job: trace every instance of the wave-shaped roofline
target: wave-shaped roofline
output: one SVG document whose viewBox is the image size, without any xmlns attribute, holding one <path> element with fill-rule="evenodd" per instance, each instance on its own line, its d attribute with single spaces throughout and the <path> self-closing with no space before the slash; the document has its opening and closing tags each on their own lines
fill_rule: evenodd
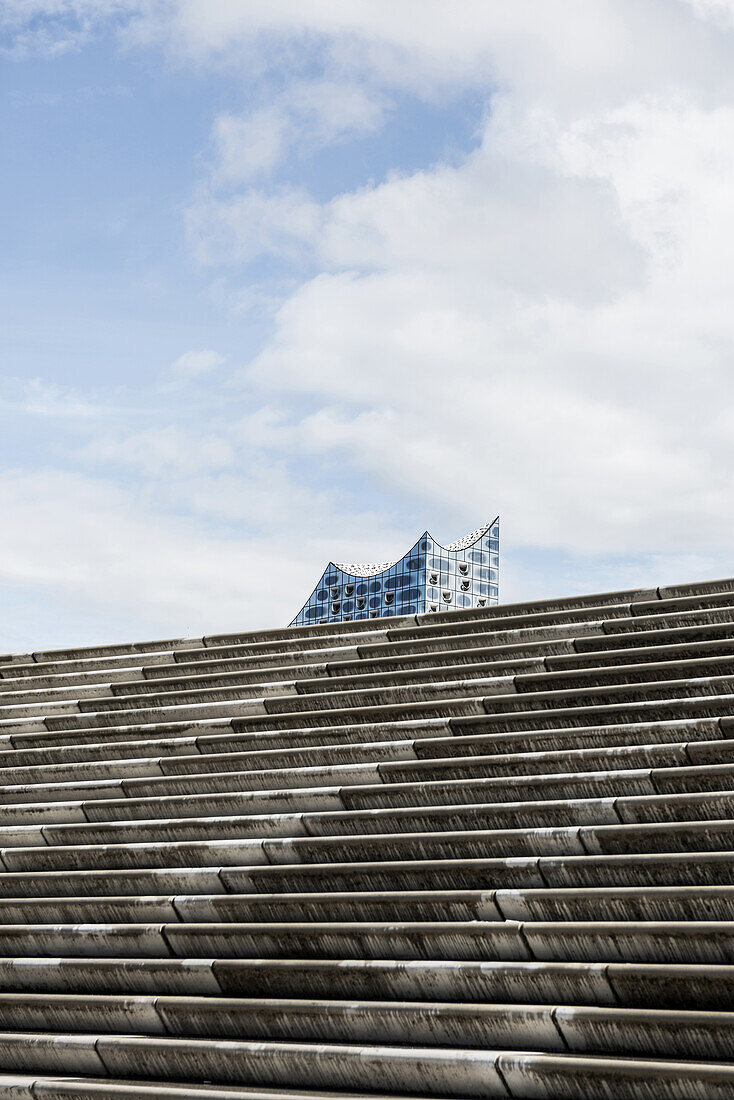
<svg viewBox="0 0 734 1100">
<path fill-rule="evenodd" d="M 357 577 L 372 577 L 386 571 L 407 555 L 403 554 L 398 558 L 387 562 L 377 563 L 346 563 L 330 562 L 322 575 L 323 577 L 332 565 L 346 575 Z M 414 545 L 418 545 L 422 538 L 430 538 L 437 548 L 451 553 L 466 549 L 476 544 L 499 520 L 499 515 L 491 521 L 460 539 L 444 546 L 435 539 L 428 530 L 422 534 Z"/>
</svg>

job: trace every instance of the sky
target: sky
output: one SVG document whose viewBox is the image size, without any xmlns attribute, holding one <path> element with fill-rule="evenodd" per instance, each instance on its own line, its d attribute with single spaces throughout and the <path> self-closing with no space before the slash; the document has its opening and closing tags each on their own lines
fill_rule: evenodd
<svg viewBox="0 0 734 1100">
<path fill-rule="evenodd" d="M 734 569 L 734 0 L 212 0 L 2 0 L 0 24 L 0 652 L 279 626 L 296 614 L 328 560 L 397 559 L 426 528 L 444 544 L 501 514 L 501 600 L 509 601 L 728 576 Z"/>
</svg>

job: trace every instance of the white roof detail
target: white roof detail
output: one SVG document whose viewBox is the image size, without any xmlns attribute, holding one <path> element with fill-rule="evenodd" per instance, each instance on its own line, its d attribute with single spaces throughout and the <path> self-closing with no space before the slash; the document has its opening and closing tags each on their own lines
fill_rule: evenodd
<svg viewBox="0 0 734 1100">
<path fill-rule="evenodd" d="M 450 551 L 457 551 L 468 548 L 480 538 L 485 535 L 492 526 L 495 521 L 491 521 L 460 539 L 443 547 L 443 548 Z"/>
<path fill-rule="evenodd" d="M 338 562 L 332 563 L 341 571 L 352 576 L 363 577 L 373 576 L 387 570 L 402 559 L 398 558 L 390 561 L 378 563 L 342 563 Z M 491 521 L 460 539 L 443 547 L 428 532 L 424 533 L 440 548 L 452 552 L 463 550 L 471 546 L 487 533 L 497 520 Z"/>
<path fill-rule="evenodd" d="M 366 577 L 375 575 L 388 569 L 402 559 L 394 559 L 396 560 L 380 563 L 341 563 L 335 562 L 336 567 L 343 572 L 356 576 Z"/>
</svg>

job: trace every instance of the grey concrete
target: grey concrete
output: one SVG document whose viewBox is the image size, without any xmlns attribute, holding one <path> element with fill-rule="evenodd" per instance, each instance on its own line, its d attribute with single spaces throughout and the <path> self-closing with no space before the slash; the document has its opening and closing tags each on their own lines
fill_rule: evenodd
<svg viewBox="0 0 734 1100">
<path fill-rule="evenodd" d="M 437 615 L 0 657 L 0 1029 L 0 1094 L 30 1096 L 251 1097 L 375 1091 L 426 1098 L 483 1096 L 734 1099 L 732 1032 L 734 979 L 734 580 L 596 595 Z"/>
<path fill-rule="evenodd" d="M 581 1055 L 517 1054 L 501 1053 L 497 1060 L 498 1067 L 513 1096 L 562 1100 L 639 1100 L 643 1097 L 659 1100 L 730 1100 L 734 1094 L 734 1067 L 727 1064 L 689 1062 L 669 1060 L 607 1058 Z"/>
</svg>

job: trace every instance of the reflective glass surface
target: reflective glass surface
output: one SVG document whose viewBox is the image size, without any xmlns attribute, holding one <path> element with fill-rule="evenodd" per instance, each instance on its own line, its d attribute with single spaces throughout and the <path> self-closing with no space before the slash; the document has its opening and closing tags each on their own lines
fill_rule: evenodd
<svg viewBox="0 0 734 1100">
<path fill-rule="evenodd" d="M 290 625 L 303 625 L 449 610 L 458 608 L 487 606 L 499 603 L 499 520 L 495 521 L 455 544 L 453 549 L 441 546 L 426 532 L 400 560 L 384 567 L 328 565 L 309 599 Z"/>
</svg>

